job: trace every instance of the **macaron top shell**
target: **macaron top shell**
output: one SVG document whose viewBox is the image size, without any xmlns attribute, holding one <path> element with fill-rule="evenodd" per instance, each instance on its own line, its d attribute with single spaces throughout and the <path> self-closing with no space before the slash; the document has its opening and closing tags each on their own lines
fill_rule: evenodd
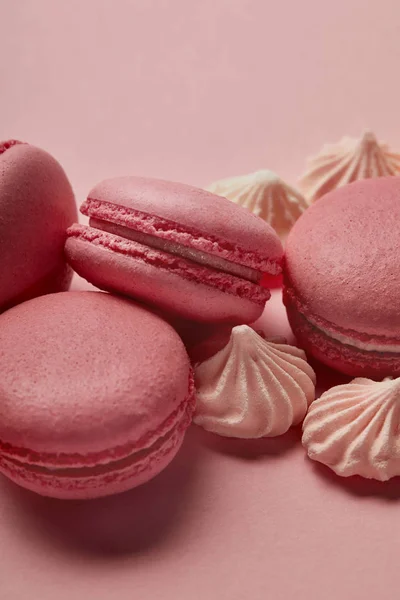
<svg viewBox="0 0 400 600">
<path fill-rule="evenodd" d="M 66 230 L 78 217 L 72 189 L 62 168 L 56 160 L 46 152 L 29 144 L 12 141 L 0 143 L 0 309 L 10 305 L 17 297 L 26 295 L 31 287 L 39 284 L 43 279 L 50 278 L 58 281 L 55 291 L 66 289 L 69 284 L 70 277 L 64 286 L 62 279 L 68 276 L 63 255 L 63 247 L 65 242 Z"/>
<path fill-rule="evenodd" d="M 399 258 L 400 236 L 400 178 L 389 177 L 360 181 L 340 188 L 328 194 L 307 210 L 297 222 L 288 237 L 286 248 L 286 286 L 293 289 L 300 310 L 306 316 L 313 317 L 317 325 L 324 326 L 334 325 L 337 329 L 361 334 L 394 338 L 400 336 L 400 263 Z"/>
<path fill-rule="evenodd" d="M 66 453 L 96 453 L 128 443 L 132 444 L 154 431 L 174 413 L 188 395 L 190 365 L 183 343 L 170 325 L 138 304 L 100 292 L 67 292 L 40 297 L 12 308 L 0 317 L 0 443 L 35 452 Z"/>
<path fill-rule="evenodd" d="M 281 262 L 283 250 L 279 239 L 275 232 L 268 224 L 245 209 L 235 205 L 227 199 L 188 185 L 161 180 L 137 177 L 122 177 L 103 181 L 93 188 L 81 209 L 83 213 L 100 218 L 99 207 L 93 201 L 108 203 L 157 217 L 165 221 L 164 226 L 167 238 L 169 224 L 171 240 L 177 232 L 180 236 L 174 240 L 185 245 L 193 245 L 193 238 L 203 243 L 204 249 L 212 254 L 218 253 L 228 259 L 253 268 L 262 267 L 263 263 L 272 264 Z"/>
</svg>

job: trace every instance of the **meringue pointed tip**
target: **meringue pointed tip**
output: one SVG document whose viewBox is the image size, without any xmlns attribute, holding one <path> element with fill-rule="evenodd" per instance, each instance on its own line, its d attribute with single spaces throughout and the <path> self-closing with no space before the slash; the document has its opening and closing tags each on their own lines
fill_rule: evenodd
<svg viewBox="0 0 400 600">
<path fill-rule="evenodd" d="M 360 144 L 361 145 L 363 146 L 378 145 L 378 141 L 374 133 L 370 130 L 365 130 L 361 137 Z"/>
<path fill-rule="evenodd" d="M 283 184 L 283 182 L 279 176 L 274 172 L 270 170 L 266 169 L 262 169 L 257 171 L 252 174 L 254 178 L 255 182 L 256 182 L 262 185 L 267 184 L 269 185 L 275 183 L 279 183 Z"/>
<path fill-rule="evenodd" d="M 230 342 L 238 345 L 243 348 L 247 346 L 253 346 L 257 342 L 257 338 L 264 341 L 259 334 L 255 331 L 248 325 L 239 325 L 232 329 Z"/>
<path fill-rule="evenodd" d="M 233 327 L 231 335 L 236 337 L 246 335 L 250 333 L 251 334 L 258 335 L 249 325 L 243 324 L 242 325 L 238 325 L 234 327 Z"/>
</svg>

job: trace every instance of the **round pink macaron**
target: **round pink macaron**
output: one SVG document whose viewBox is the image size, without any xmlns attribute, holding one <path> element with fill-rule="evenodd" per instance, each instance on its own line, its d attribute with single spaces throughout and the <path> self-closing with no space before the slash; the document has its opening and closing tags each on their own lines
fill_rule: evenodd
<svg viewBox="0 0 400 600">
<path fill-rule="evenodd" d="M 400 177 L 360 181 L 338 189 L 326 195 L 304 213 L 294 226 L 287 240 L 284 291 L 284 300 L 291 326 L 301 345 L 319 360 L 334 368 L 350 375 L 380 378 L 389 375 L 400 375 L 400 263 L 399 259 L 400 237 Z"/>
<path fill-rule="evenodd" d="M 282 246 L 278 237 L 271 227 L 262 220 L 226 199 L 187 185 L 159 180 L 134 177 L 125 177 L 107 180 L 94 187 L 81 208 L 81 212 L 89 217 L 89 226 L 75 225 L 69 229 L 66 245 L 66 255 L 71 265 L 79 274 L 98 287 L 137 298 L 188 319 L 207 322 L 251 322 L 259 317 L 270 294 L 260 283 L 264 273 L 275 274 L 281 271 Z"/>
<path fill-rule="evenodd" d="M 39 295 L 68 289 L 73 271 L 67 266 L 63 252 L 67 228 L 77 219 L 77 213 L 73 192 L 64 171 L 56 160 L 46 152 L 31 145 L 11 140 L 0 144 L 0 312 L 17 303 Z"/>
<path fill-rule="evenodd" d="M 0 316 L 0 471 L 17 483 L 39 494 L 61 498 L 92 498 L 120 492 L 141 484 L 155 476 L 170 462 L 179 449 L 194 409 L 193 379 L 188 357 L 179 337 L 169 324 L 143 307 L 124 299 L 100 292 L 65 292 L 36 298 L 11 309 Z"/>
</svg>

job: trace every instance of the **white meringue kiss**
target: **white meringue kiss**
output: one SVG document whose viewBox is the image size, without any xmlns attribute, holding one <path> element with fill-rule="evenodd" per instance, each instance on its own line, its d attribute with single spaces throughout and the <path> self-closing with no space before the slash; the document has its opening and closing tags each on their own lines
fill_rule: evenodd
<svg viewBox="0 0 400 600">
<path fill-rule="evenodd" d="M 336 188 L 361 179 L 398 175 L 400 171 L 400 154 L 391 151 L 387 145 L 379 142 L 372 132 L 367 131 L 358 139 L 345 137 L 335 144 L 326 144 L 322 149 L 319 155 L 310 159 L 308 169 L 299 182 L 300 187 L 310 202 L 316 201 L 323 195 Z"/>
<path fill-rule="evenodd" d="M 285 433 L 292 425 L 300 423 L 315 395 L 315 373 L 306 361 L 304 352 L 296 347 L 270 342 L 261 338 L 254 330 L 245 325 L 234 327 L 228 345 L 215 355 L 195 368 L 195 380 L 197 392 L 197 406 L 194 422 L 208 430 L 226 437 L 249 438 L 272 437 Z"/>
<path fill-rule="evenodd" d="M 339 475 L 345 477 L 355 475 L 384 481 L 400 474 L 400 378 L 394 379 L 388 378 L 379 383 L 366 378 L 357 378 L 348 384 L 333 387 L 312 404 L 303 424 L 303 437 L 302 442 L 310 458 L 326 465 Z"/>
<path fill-rule="evenodd" d="M 308 207 L 308 203 L 299 192 L 287 184 L 274 173 L 268 170 L 261 170 L 250 174 L 223 179 L 210 185 L 207 189 L 216 194 L 223 196 L 244 207 L 270 224 L 281 238 L 285 238 L 296 221 Z"/>
</svg>

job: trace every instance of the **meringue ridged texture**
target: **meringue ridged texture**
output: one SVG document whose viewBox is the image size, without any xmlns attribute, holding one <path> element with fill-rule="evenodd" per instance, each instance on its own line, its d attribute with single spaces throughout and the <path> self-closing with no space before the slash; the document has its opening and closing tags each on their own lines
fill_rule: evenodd
<svg viewBox="0 0 400 600">
<path fill-rule="evenodd" d="M 224 197 L 244 207 L 270 224 L 281 238 L 285 238 L 296 221 L 308 207 L 308 203 L 299 192 L 287 184 L 271 171 L 267 170 L 261 170 L 250 174 L 223 179 L 212 184 L 208 187 L 208 191 Z"/>
<path fill-rule="evenodd" d="M 359 475 L 366 478 L 384 481 L 400 474 L 400 378 L 394 379 L 388 378 L 378 382 L 365 378 L 357 378 L 348 384 L 333 387 L 312 404 L 303 424 L 303 437 L 302 442 L 310 458 L 328 466 L 337 474 L 344 477 Z"/>
<path fill-rule="evenodd" d="M 223 436 L 241 438 L 249 438 L 271 437 L 283 434 L 292 426 L 301 422 L 315 396 L 315 373 L 306 361 L 304 352 L 298 348 L 284 344 L 270 342 L 262 338 L 252 329 L 244 324 L 233 328 L 230 340 L 226 347 L 209 359 L 195 367 L 195 381 L 197 392 L 197 405 L 194 422 L 207 430 Z"/>
<path fill-rule="evenodd" d="M 400 154 L 391 151 L 387 144 L 378 142 L 373 132 L 366 131 L 360 138 L 343 137 L 337 144 L 326 144 L 322 149 L 319 155 L 309 160 L 309 168 L 300 180 L 299 186 L 308 200 L 313 202 L 334 189 L 361 179 L 400 175 Z"/>
</svg>

